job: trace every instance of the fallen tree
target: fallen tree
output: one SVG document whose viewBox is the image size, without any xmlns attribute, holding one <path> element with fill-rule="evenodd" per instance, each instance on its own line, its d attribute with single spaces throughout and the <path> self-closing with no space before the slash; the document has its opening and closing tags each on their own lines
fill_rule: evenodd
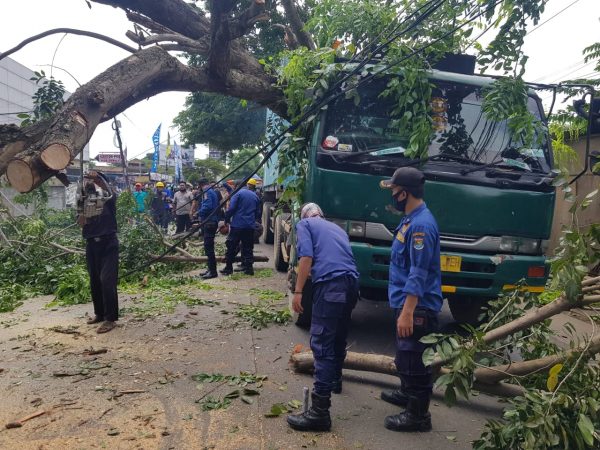
<svg viewBox="0 0 600 450">
<path fill-rule="evenodd" d="M 512 377 L 522 377 L 540 372 L 579 355 L 584 352 L 590 357 L 600 352 L 600 335 L 592 337 L 587 344 L 571 350 L 533 360 L 512 362 L 506 364 L 488 367 L 476 367 L 473 372 L 473 380 L 479 390 L 500 394 L 504 393 L 509 396 L 520 395 L 524 392 L 520 386 L 498 386 L 500 382 Z M 489 331 L 475 341 L 467 341 L 464 345 L 475 348 L 480 347 L 480 351 L 486 351 L 486 347 L 495 342 L 536 325 L 555 315 L 573 308 L 579 308 L 596 303 L 600 300 L 600 295 L 584 295 L 576 302 L 569 302 L 564 294 L 557 299 L 545 306 L 527 311 L 519 318 Z M 371 372 L 397 376 L 394 358 L 385 355 L 367 354 L 348 352 L 344 365 L 345 369 Z M 312 372 L 314 365 L 313 353 L 307 352 L 291 354 L 290 363 L 293 370 L 300 373 L 307 373 Z M 442 366 L 451 361 L 451 357 L 444 358 L 437 356 L 430 364 L 437 376 L 446 375 L 449 371 Z M 582 292 L 588 293 L 600 290 L 600 277 L 585 279 L 582 283 Z M 493 323 L 493 319 L 484 326 L 484 329 Z"/>
<path fill-rule="evenodd" d="M 114 45 L 131 54 L 76 90 L 57 112 L 21 129 L 13 126 L 0 126 L 0 175 L 6 174 L 12 186 L 21 192 L 28 192 L 65 168 L 87 143 L 97 126 L 144 99 L 168 91 L 179 91 L 216 93 L 251 101 L 292 120 L 314 99 L 307 92 L 317 93 L 328 82 L 316 71 L 325 69 L 320 64 L 330 64 L 334 55 L 350 58 L 369 59 L 376 47 L 385 58 L 389 49 L 390 62 L 415 44 L 413 36 L 418 33 L 428 56 L 422 57 L 416 53 L 412 66 L 424 69 L 448 52 L 459 50 L 474 30 L 485 27 L 499 31 L 487 49 L 482 49 L 479 55 L 481 66 L 503 65 L 507 74 L 513 72 L 513 67 L 525 64 L 521 40 L 529 21 L 536 21 L 543 10 L 545 0 L 481 2 L 473 5 L 461 0 L 448 0 L 442 9 L 442 2 L 425 6 L 417 4 L 408 5 L 384 0 L 370 0 L 372 14 L 363 14 L 358 1 L 332 1 L 326 6 L 311 2 L 251 0 L 227 0 L 189 3 L 183 0 L 90 0 L 89 5 L 102 4 L 123 10 L 135 28 L 125 34 L 135 47 L 95 33 L 71 29 L 48 30 L 24 41 L 0 55 L 1 59 L 34 41 L 59 32 L 82 35 Z M 282 56 L 281 61 L 295 59 L 297 84 L 282 76 L 275 68 L 280 64 L 276 54 L 264 56 L 268 42 L 257 43 L 264 30 L 279 30 L 276 35 L 293 51 Z M 186 65 L 170 52 L 190 54 L 190 64 Z M 447 32 L 441 38 L 426 22 L 436 23 L 435 29 Z M 325 70 L 332 74 L 341 69 L 333 66 Z M 504 33 L 505 27 L 515 28 L 515 33 Z M 336 23 L 328 24 L 332 17 L 338 17 Z M 341 46 L 342 35 L 349 42 Z"/>
<path fill-rule="evenodd" d="M 208 258 L 205 256 L 183 256 L 173 255 L 171 256 L 167 255 L 160 258 L 161 261 L 170 262 L 181 262 L 200 263 L 204 263 L 208 262 Z M 269 258 L 265 256 L 255 255 L 253 259 L 256 262 L 268 262 Z M 226 258 L 225 256 L 216 255 L 216 262 L 225 262 Z M 237 255 L 233 261 L 237 262 L 241 261 L 241 257 Z M 151 253 L 150 258 L 157 259 L 160 255 L 152 255 Z"/>
</svg>

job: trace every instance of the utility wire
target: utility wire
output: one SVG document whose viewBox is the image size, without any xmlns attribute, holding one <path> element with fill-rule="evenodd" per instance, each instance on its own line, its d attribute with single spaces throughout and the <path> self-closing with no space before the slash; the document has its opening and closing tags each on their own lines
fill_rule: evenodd
<svg viewBox="0 0 600 450">
<path fill-rule="evenodd" d="M 262 168 L 279 147 L 285 140 L 287 135 L 295 131 L 312 114 L 317 111 L 323 106 L 338 98 L 347 92 L 355 89 L 360 85 L 372 81 L 374 77 L 423 51 L 467 25 L 488 11 L 496 7 L 502 0 L 497 0 L 494 4 L 485 9 L 443 35 L 439 38 L 401 58 L 399 60 L 385 66 L 379 71 L 363 78 L 357 85 L 343 88 L 337 93 L 328 96 L 324 96 L 320 101 L 316 102 L 302 114 L 300 118 L 260 148 L 257 152 L 224 177 L 219 181 L 212 184 L 211 188 L 224 180 L 229 176 L 242 167 L 271 145 L 274 145 L 264 156 L 256 170 Z M 161 259 L 194 234 L 198 230 L 193 230 L 184 236 L 172 245 L 161 254 L 139 267 L 131 270 L 124 276 L 129 276 Z M 227 200 L 224 199 L 199 225 L 201 227 L 225 205 Z M 231 197 L 241 190 L 252 176 L 251 173 L 238 185 L 230 195 Z M 352 71 L 350 76 L 355 75 L 362 67 L 359 65 Z M 328 91 L 334 90 L 331 87 Z"/>
<path fill-rule="evenodd" d="M 545 21 L 538 25 L 530 31 L 526 32 L 528 36 L 540 28 L 544 25 L 552 20 L 580 1 L 581 0 L 576 0 L 555 14 Z"/>
</svg>

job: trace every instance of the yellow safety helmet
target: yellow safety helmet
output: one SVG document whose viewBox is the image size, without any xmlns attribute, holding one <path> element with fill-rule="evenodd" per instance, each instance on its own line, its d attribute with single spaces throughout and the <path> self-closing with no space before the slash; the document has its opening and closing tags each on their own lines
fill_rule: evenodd
<svg viewBox="0 0 600 450">
<path fill-rule="evenodd" d="M 257 184 L 257 180 L 253 178 L 250 178 L 247 183 L 249 185 L 256 186 Z"/>
<path fill-rule="evenodd" d="M 156 183 L 156 187 L 158 188 L 159 187 L 163 188 L 165 187 L 164 183 L 159 181 L 159 182 Z"/>
</svg>

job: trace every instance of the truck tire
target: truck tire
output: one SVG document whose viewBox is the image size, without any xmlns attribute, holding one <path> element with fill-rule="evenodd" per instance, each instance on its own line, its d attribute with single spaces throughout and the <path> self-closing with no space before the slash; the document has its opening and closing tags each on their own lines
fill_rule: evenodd
<svg viewBox="0 0 600 450">
<path fill-rule="evenodd" d="M 475 326 L 482 323 L 480 317 L 488 303 L 490 299 L 486 297 L 450 297 L 448 300 L 448 306 L 455 321 L 459 323 L 463 323 Z"/>
<path fill-rule="evenodd" d="M 262 239 L 265 244 L 273 244 L 274 240 L 274 236 L 271 223 L 273 203 L 269 202 L 265 202 L 263 205 L 262 214 L 262 224 L 263 230 L 262 235 Z"/>
<path fill-rule="evenodd" d="M 303 308 L 303 313 L 299 314 L 294 312 L 292 308 L 293 294 L 295 286 L 295 282 L 294 282 L 288 296 L 289 304 L 289 309 L 292 315 L 292 320 L 294 324 L 301 328 L 309 329 L 311 325 L 312 311 L 312 283 L 310 277 L 306 282 L 303 291 L 302 299 L 301 303 Z M 294 280 L 295 278 L 295 274 L 293 274 Z"/>
<path fill-rule="evenodd" d="M 281 248 L 281 245 L 284 241 L 284 231 L 281 214 L 275 218 L 274 233 L 274 265 L 277 271 L 281 272 L 285 272 L 288 270 L 289 264 L 284 260 L 283 255 Z"/>
</svg>

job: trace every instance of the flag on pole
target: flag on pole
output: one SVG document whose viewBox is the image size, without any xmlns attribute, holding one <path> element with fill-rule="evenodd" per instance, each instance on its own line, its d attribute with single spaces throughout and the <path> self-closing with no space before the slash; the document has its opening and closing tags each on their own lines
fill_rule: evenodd
<svg viewBox="0 0 600 450">
<path fill-rule="evenodd" d="M 160 123 L 154 134 L 152 137 L 152 139 L 154 147 L 154 152 L 152 164 L 151 172 L 156 173 L 158 169 L 159 160 L 160 134 L 161 125 Z"/>
</svg>

